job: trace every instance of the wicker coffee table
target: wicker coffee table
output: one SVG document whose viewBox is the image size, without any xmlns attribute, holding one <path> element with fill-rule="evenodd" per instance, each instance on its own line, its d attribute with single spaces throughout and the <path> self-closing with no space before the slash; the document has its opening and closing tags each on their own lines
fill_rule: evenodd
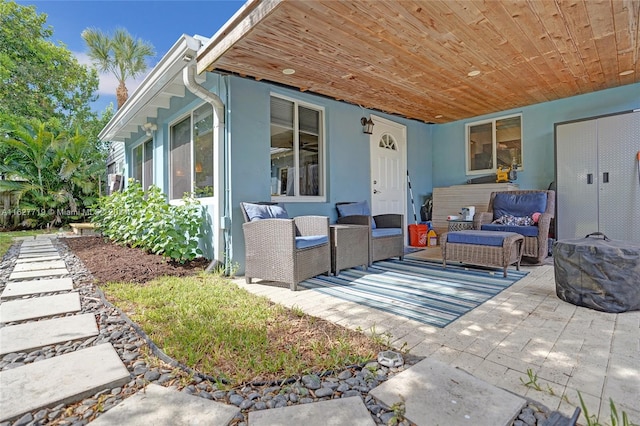
<svg viewBox="0 0 640 426">
<path fill-rule="evenodd" d="M 445 233 L 441 237 L 441 243 L 443 259 L 443 268 L 446 268 L 446 261 L 453 261 L 482 266 L 503 267 L 503 276 L 507 278 L 507 269 L 509 265 L 515 264 L 518 271 L 520 270 L 520 264 L 524 239 L 522 235 L 510 232 L 501 232 L 474 230 L 465 230 Z M 449 241 L 451 239 L 456 242 Z"/>
<path fill-rule="evenodd" d="M 369 249 L 369 227 L 362 225 L 330 224 L 331 253 L 331 270 L 337 276 L 340 270 L 363 265 L 366 270 L 368 265 Z"/>
</svg>

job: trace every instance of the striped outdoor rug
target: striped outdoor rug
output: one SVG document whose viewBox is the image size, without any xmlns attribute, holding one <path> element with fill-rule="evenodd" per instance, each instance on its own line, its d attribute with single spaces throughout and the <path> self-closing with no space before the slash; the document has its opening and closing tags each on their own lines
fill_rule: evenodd
<svg viewBox="0 0 640 426">
<path fill-rule="evenodd" d="M 528 273 L 509 268 L 507 278 L 503 278 L 502 269 L 471 268 L 467 266 L 449 265 L 443 270 L 441 263 L 406 258 L 402 261 L 394 260 L 376 261 L 366 272 L 357 267 L 341 271 L 338 276 L 320 276 L 301 282 L 300 286 L 370 307 L 385 311 L 438 327 L 444 327 L 450 323 L 494 296 L 520 279 Z"/>
</svg>

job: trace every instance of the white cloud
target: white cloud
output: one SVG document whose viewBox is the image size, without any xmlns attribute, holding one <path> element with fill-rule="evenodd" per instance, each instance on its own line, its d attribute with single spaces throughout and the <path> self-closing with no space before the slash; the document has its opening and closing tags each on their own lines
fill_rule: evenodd
<svg viewBox="0 0 640 426">
<path fill-rule="evenodd" d="M 104 95 L 115 96 L 118 85 L 119 84 L 115 76 L 109 73 L 99 73 L 99 82 L 98 95 Z M 143 81 L 147 74 L 151 69 L 149 68 L 146 74 L 140 76 L 135 79 L 130 79 L 125 82 L 130 96 L 133 93 Z M 80 52 L 72 52 L 78 60 L 80 64 L 93 66 L 91 60 L 86 53 Z"/>
</svg>

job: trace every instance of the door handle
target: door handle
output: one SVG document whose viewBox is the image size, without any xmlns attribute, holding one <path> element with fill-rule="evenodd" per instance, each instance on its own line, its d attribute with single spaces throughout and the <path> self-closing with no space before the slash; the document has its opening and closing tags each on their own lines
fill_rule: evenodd
<svg viewBox="0 0 640 426">
<path fill-rule="evenodd" d="M 587 173 L 587 184 L 593 184 L 593 174 L 589 173 L 588 175 Z"/>
<path fill-rule="evenodd" d="M 609 172 L 603 172 L 603 183 L 609 183 Z"/>
<path fill-rule="evenodd" d="M 381 191 L 379 191 L 376 189 L 374 189 L 373 192 L 375 194 L 381 193 Z"/>
</svg>

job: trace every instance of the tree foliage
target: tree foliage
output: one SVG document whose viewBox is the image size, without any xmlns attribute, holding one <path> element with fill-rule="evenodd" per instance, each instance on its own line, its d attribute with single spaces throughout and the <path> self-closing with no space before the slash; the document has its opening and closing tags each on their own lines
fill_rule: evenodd
<svg viewBox="0 0 640 426">
<path fill-rule="evenodd" d="M 91 111 L 90 104 L 95 98 L 94 94 L 98 87 L 98 76 L 95 70 L 80 64 L 70 51 L 63 45 L 56 45 L 50 40 L 53 34 L 53 29 L 46 25 L 47 14 L 37 14 L 34 6 L 21 6 L 12 1 L 0 0 L 0 117 L 3 121 L 19 119 L 34 119 L 44 122 L 59 122 L 60 126 L 70 127 L 84 121 L 94 119 L 96 114 Z"/>
<path fill-rule="evenodd" d="M 147 69 L 146 58 L 155 55 L 154 47 L 150 43 L 140 39 L 136 39 L 124 29 L 120 28 L 116 29 L 112 37 L 96 28 L 89 28 L 83 31 L 82 36 L 89 49 L 89 55 L 100 71 L 112 73 L 117 79 L 119 83 L 116 94 L 119 109 L 128 98 L 128 91 L 125 83 L 128 78 L 134 78 L 144 73 Z"/>
<path fill-rule="evenodd" d="M 47 15 L 36 13 L 35 7 L 19 5 L 12 1 L 0 0 L 0 193 L 10 194 L 14 203 L 9 213 L 3 210 L 0 225 L 32 227 L 59 224 L 75 220 L 98 199 L 106 170 L 107 147 L 97 139 L 97 135 L 113 115 L 113 106 L 109 107 L 100 115 L 90 109 L 98 86 L 97 70 L 80 64 L 66 46 L 52 42 L 53 28 L 46 25 Z"/>
<path fill-rule="evenodd" d="M 7 178 L 0 181 L 0 192 L 11 193 L 18 203 L 11 212 L 3 214 L 5 220 L 16 217 L 15 224 L 25 227 L 33 227 L 47 225 L 59 225 L 77 220 L 88 213 L 90 208 L 95 204 L 100 194 L 100 187 L 105 171 L 104 150 L 97 149 L 95 144 L 86 134 L 78 132 L 72 133 L 50 131 L 44 123 L 22 126 L 9 124 L 0 130 L 3 145 L 9 148 L 5 157 L 0 164 L 0 173 Z"/>
</svg>

